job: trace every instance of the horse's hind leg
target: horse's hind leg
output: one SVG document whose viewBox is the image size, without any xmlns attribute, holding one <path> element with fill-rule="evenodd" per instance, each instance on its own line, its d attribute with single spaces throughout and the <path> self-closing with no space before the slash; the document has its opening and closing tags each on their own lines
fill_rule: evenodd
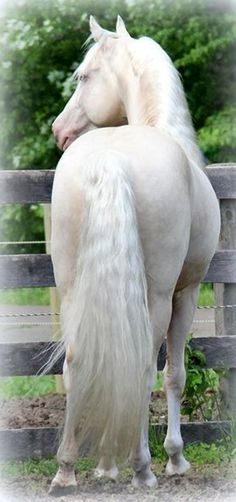
<svg viewBox="0 0 236 502">
<path fill-rule="evenodd" d="M 167 359 L 164 371 L 164 383 L 168 406 L 168 428 L 164 446 L 169 458 L 166 469 L 167 475 L 182 474 L 188 470 L 190 466 L 182 454 L 183 446 L 183 442 L 180 430 L 180 408 L 181 398 L 185 384 L 186 374 L 184 364 L 184 351 L 186 336 L 191 326 L 197 301 L 198 289 L 198 285 L 190 286 L 179 292 L 175 293 L 173 300 L 173 308 L 172 317 L 167 336 Z"/>
<path fill-rule="evenodd" d="M 116 479 L 119 472 L 115 461 L 115 456 L 109 459 L 106 455 L 102 456 L 94 472 L 95 476 L 95 477 L 99 478 L 104 477 L 114 480 Z"/>
<path fill-rule="evenodd" d="M 145 486 L 152 488 L 157 487 L 157 480 L 150 467 L 151 463 L 151 456 L 149 448 L 148 425 L 149 427 L 149 412 L 148 414 L 150 395 L 153 387 L 154 379 L 154 375 L 156 372 L 156 364 L 150 374 L 149 386 L 147 390 L 147 394 L 144 398 L 146 402 L 146 406 L 147 412 L 142 425 L 138 446 L 132 459 L 132 466 L 135 472 L 134 476 L 132 480 L 132 485 L 136 488 L 141 488 Z"/>
<path fill-rule="evenodd" d="M 152 472 L 150 468 L 151 458 L 148 441 L 149 411 L 149 402 L 154 382 L 154 378 L 156 373 L 156 360 L 150 372 L 148 386 L 146 395 L 144 397 L 144 407 L 146 407 L 146 416 L 144 416 L 137 448 L 132 457 L 131 462 L 133 468 L 135 472 L 132 483 L 136 488 L 140 488 L 144 486 L 155 487 L 157 484 L 156 476 Z M 118 469 L 115 462 L 115 454 L 113 458 L 107 458 L 106 456 L 102 456 L 96 469 L 95 470 L 95 474 L 96 478 L 105 477 L 115 480 L 118 474 Z"/>
<path fill-rule="evenodd" d="M 57 453 L 57 458 L 59 465 L 57 473 L 53 479 L 50 487 L 49 494 L 55 496 L 65 495 L 75 493 L 77 488 L 77 484 L 75 476 L 75 467 L 74 469 L 75 462 L 78 456 L 78 451 L 76 439 L 76 403 L 78 398 L 70 388 L 69 378 L 72 377 L 69 367 L 65 359 L 63 370 L 64 383 L 67 393 L 66 417 L 62 440 Z"/>
<path fill-rule="evenodd" d="M 150 317 L 152 328 L 154 345 L 153 362 L 153 366 L 150 371 L 148 386 L 146 395 L 144 397 L 144 405 L 146 408 L 146 416 L 144 419 L 142 426 L 138 445 L 132 459 L 132 466 L 135 472 L 132 482 L 133 486 L 137 488 L 142 488 L 146 486 L 150 488 L 153 488 L 157 486 L 157 479 L 151 469 L 151 456 L 149 448 L 149 437 L 148 433 L 149 419 L 149 407 L 150 397 L 153 387 L 157 369 L 157 358 L 160 348 L 160 347 L 167 332 L 171 316 L 172 305 L 171 302 L 171 295 L 155 294 L 151 293 L 149 296 L 149 305 Z"/>
</svg>

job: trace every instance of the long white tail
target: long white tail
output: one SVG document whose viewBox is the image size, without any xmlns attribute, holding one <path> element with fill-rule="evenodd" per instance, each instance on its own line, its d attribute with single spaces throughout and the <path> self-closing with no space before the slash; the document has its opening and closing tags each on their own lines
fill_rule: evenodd
<svg viewBox="0 0 236 502">
<path fill-rule="evenodd" d="M 80 233 L 76 278 L 70 307 L 63 315 L 64 340 L 67 354 L 66 361 L 69 380 L 69 391 L 76 401 L 77 446 L 90 443 L 91 447 L 108 455 L 115 453 L 126 459 L 137 444 L 146 399 L 148 374 L 152 363 L 152 342 L 147 303 L 147 291 L 142 251 L 138 231 L 134 198 L 130 182 L 127 175 L 128 167 L 128 159 L 113 151 L 90 156 L 81 171 L 82 195 L 85 207 Z"/>
</svg>

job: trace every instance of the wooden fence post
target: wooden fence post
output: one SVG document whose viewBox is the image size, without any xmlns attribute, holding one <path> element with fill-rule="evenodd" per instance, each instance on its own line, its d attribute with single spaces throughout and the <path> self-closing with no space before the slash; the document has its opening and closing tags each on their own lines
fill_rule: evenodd
<svg viewBox="0 0 236 502">
<path fill-rule="evenodd" d="M 219 246 L 219 250 L 236 250 L 236 199 L 226 198 L 220 199 L 221 223 L 221 229 Z M 215 316 L 216 336 L 236 336 L 236 308 L 230 308 L 225 308 L 217 309 L 215 312 Z M 236 305 L 236 283 L 230 284 L 215 284 L 214 288 L 216 301 L 216 305 Z M 230 369 L 227 385 L 227 389 L 225 397 L 228 402 L 229 411 L 234 418 L 236 417 L 236 369 Z M 224 165 L 224 176 L 230 175 L 231 166 Z M 219 164 L 218 169 L 218 173 L 220 177 L 221 166 Z"/>
<path fill-rule="evenodd" d="M 50 242 L 51 238 L 51 204 L 43 204 L 44 212 L 44 223 L 46 246 L 46 250 L 48 254 L 51 254 L 51 246 Z M 54 288 L 50 287 L 49 289 L 50 293 L 50 299 L 51 311 L 55 313 L 60 311 L 60 302 L 59 298 L 58 291 L 54 286 Z M 64 393 L 65 391 L 62 376 L 60 375 L 55 375 L 56 389 L 57 393 Z M 60 340 L 62 335 L 61 334 L 60 326 L 53 324 L 52 326 L 53 340 L 56 341 Z M 53 323 L 59 322 L 59 316 L 53 315 L 51 318 Z"/>
</svg>

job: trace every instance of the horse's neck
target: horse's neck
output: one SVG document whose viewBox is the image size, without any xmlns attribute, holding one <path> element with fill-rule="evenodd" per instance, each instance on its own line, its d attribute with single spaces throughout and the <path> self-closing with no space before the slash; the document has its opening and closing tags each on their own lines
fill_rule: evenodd
<svg viewBox="0 0 236 502">
<path fill-rule="evenodd" d="M 178 74 L 171 61 L 163 50 L 158 46 L 159 50 L 155 50 L 155 60 L 150 60 L 142 74 L 138 76 L 135 72 L 126 79 L 126 84 L 124 88 L 124 101 L 129 125 L 148 125 L 159 129 L 172 136 L 175 141 L 179 143 L 191 163 L 200 167 L 203 167 L 203 159 L 201 153 L 198 148 L 190 114 L 180 79 Z"/>
</svg>

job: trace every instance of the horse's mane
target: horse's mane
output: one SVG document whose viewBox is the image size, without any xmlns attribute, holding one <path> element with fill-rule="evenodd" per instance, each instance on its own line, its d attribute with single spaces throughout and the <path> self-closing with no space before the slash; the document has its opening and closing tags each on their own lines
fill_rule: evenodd
<svg viewBox="0 0 236 502">
<path fill-rule="evenodd" d="M 146 124 L 159 128 L 172 136 L 178 142 L 185 152 L 189 160 L 200 167 L 202 167 L 203 163 L 202 155 L 197 145 L 195 135 L 189 110 L 180 76 L 170 58 L 158 43 L 147 37 L 143 37 L 130 44 L 130 57 L 135 70 L 139 72 L 141 85 L 143 86 L 143 90 L 142 94 L 144 98 L 143 105 L 144 120 Z"/>
</svg>

